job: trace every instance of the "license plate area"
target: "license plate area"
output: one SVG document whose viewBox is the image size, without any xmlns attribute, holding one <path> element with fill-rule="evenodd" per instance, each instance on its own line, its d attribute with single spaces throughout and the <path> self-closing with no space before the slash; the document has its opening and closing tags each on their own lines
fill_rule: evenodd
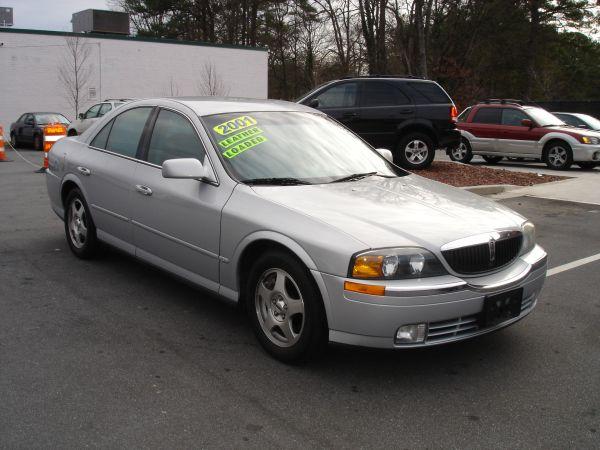
<svg viewBox="0 0 600 450">
<path fill-rule="evenodd" d="M 497 294 L 486 296 L 484 300 L 484 306 L 480 320 L 482 327 L 490 327 L 516 317 L 520 315 L 523 296 L 523 288 L 513 290 Z"/>
</svg>

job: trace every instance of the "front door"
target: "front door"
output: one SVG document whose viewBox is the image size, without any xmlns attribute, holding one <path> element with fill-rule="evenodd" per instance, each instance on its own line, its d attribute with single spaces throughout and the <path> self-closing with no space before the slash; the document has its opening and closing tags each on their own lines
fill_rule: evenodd
<svg viewBox="0 0 600 450">
<path fill-rule="evenodd" d="M 132 185 L 136 192 L 132 210 L 133 218 L 134 239 L 138 256 L 192 280 L 208 288 L 217 289 L 219 280 L 219 248 L 221 211 L 232 192 L 220 186 L 194 179 L 167 179 L 162 177 L 161 166 L 166 159 L 195 158 L 210 167 L 204 146 L 191 120 L 183 115 L 168 109 L 161 109 L 158 115 L 149 139 L 146 159 L 149 164 L 140 164 L 135 173 Z"/>
<path fill-rule="evenodd" d="M 308 100 L 307 104 L 316 98 L 319 102 L 317 108 L 355 132 L 357 132 L 357 125 L 359 118 L 358 98 L 359 92 L 359 83 L 355 81 L 345 81 L 327 88 Z"/>
<path fill-rule="evenodd" d="M 522 121 L 526 119 L 531 120 L 531 118 L 521 110 L 514 108 L 504 108 L 502 111 L 502 119 L 500 128 L 500 135 L 497 143 L 498 151 L 504 154 L 512 154 L 524 157 L 540 157 L 536 154 L 537 144 L 542 135 L 540 128 L 525 126 L 522 125 Z"/>
</svg>

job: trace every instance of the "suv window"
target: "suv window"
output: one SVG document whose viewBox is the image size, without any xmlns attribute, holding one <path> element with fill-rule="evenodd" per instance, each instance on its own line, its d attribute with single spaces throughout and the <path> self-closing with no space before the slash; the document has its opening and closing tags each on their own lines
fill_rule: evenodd
<svg viewBox="0 0 600 450">
<path fill-rule="evenodd" d="M 358 83 L 354 82 L 348 82 L 346 83 L 338 84 L 328 89 L 327 89 L 316 97 L 319 101 L 319 108 L 332 108 L 351 107 L 356 105 L 357 101 Z"/>
<path fill-rule="evenodd" d="M 101 104 L 97 104 L 88 109 L 87 113 L 86 111 L 84 118 L 86 119 L 95 118 L 98 116 L 99 109 L 100 111 Z"/>
<path fill-rule="evenodd" d="M 193 126 L 188 119 L 177 113 L 163 109 L 160 112 L 155 123 L 149 146 L 147 161 L 154 164 L 162 165 L 165 160 L 180 158 L 195 158 L 203 162 L 205 154 L 205 149 Z"/>
<path fill-rule="evenodd" d="M 510 108 L 506 108 L 502 110 L 502 125 L 511 126 L 522 126 L 521 124 L 522 120 L 529 118 L 525 113 L 519 110 Z"/>
<path fill-rule="evenodd" d="M 472 121 L 473 123 L 492 124 L 500 124 L 501 120 L 501 108 L 491 108 L 485 107 L 483 108 L 479 108 L 476 112 L 474 117 Z"/>
<path fill-rule="evenodd" d="M 105 103 L 101 105 L 98 115 L 98 117 L 101 117 L 110 111 L 111 111 L 112 108 L 110 103 Z"/>
<path fill-rule="evenodd" d="M 448 104 L 452 103 L 450 99 L 440 86 L 433 82 L 408 82 L 407 84 L 414 90 L 417 95 L 419 101 L 425 103 L 437 103 Z"/>
<path fill-rule="evenodd" d="M 139 107 L 124 112 L 115 118 L 106 146 L 106 150 L 126 156 L 134 158 L 136 156 L 138 145 L 144 129 L 145 124 L 153 107 Z"/>
<path fill-rule="evenodd" d="M 96 148 L 105 149 L 107 141 L 114 119 L 102 128 L 102 129 L 94 138 L 89 145 Z"/>
<path fill-rule="evenodd" d="M 379 81 L 368 81 L 363 84 L 361 106 L 365 107 L 376 106 L 387 106 L 408 104 L 412 102 L 397 88 L 390 83 Z"/>
</svg>

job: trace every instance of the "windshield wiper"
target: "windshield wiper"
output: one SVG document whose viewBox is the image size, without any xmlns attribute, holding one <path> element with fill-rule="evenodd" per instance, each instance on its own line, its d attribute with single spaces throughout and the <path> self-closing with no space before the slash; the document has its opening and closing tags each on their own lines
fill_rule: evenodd
<svg viewBox="0 0 600 450">
<path fill-rule="evenodd" d="M 300 179 L 288 177 L 283 177 L 279 178 L 273 177 L 271 178 L 257 178 L 253 179 L 243 180 L 243 183 L 250 185 L 308 185 L 312 183 L 305 181 Z"/>
<path fill-rule="evenodd" d="M 375 175 L 384 176 L 385 178 L 385 175 L 381 175 L 376 172 L 368 172 L 366 173 L 357 173 L 353 174 L 331 181 L 331 183 L 334 183 L 350 181 L 355 181 L 371 176 Z"/>
</svg>

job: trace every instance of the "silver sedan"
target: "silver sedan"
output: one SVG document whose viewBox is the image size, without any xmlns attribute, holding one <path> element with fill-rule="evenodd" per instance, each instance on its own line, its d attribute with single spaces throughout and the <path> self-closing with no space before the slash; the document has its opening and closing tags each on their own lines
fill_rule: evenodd
<svg viewBox="0 0 600 450">
<path fill-rule="evenodd" d="M 61 139 L 50 152 L 47 185 L 52 208 L 64 222 L 67 241 L 76 257 L 91 258 L 103 242 L 244 306 L 259 342 L 272 355 L 284 361 L 303 360 L 318 353 L 327 342 L 396 349 L 436 345 L 474 337 L 514 323 L 533 311 L 547 271 L 547 255 L 535 241 L 534 226 L 520 215 L 503 206 L 470 193 L 411 174 L 393 165 L 388 150 L 374 150 L 341 125 L 312 109 L 288 102 L 199 98 L 182 99 L 153 99 L 130 102 L 115 110 L 78 137 Z"/>
</svg>

